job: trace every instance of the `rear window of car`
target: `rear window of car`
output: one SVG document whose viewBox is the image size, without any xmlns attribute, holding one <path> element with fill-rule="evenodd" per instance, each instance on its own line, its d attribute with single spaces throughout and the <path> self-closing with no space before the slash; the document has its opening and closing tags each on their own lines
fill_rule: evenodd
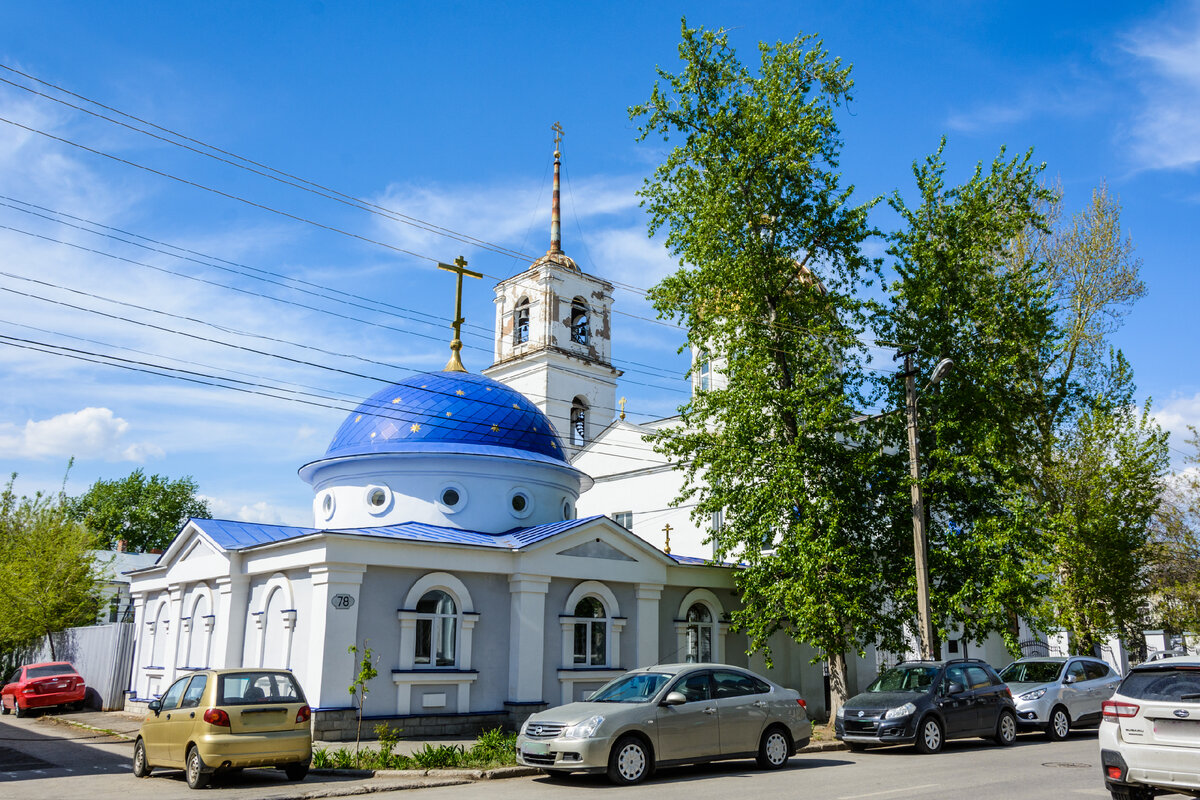
<svg viewBox="0 0 1200 800">
<path fill-rule="evenodd" d="M 305 702 L 303 693 L 291 674 L 283 672 L 251 672 L 219 675 L 217 695 L 220 705 L 237 705 Z"/>
<path fill-rule="evenodd" d="M 41 665 L 43 666 L 29 667 L 26 671 L 26 678 L 30 679 L 63 675 L 77 675 L 78 673 L 69 665 Z"/>
<path fill-rule="evenodd" d="M 1154 701 L 1200 701 L 1200 667 L 1193 666 L 1183 667 L 1169 667 L 1164 665 L 1160 667 L 1132 670 L 1120 685 L 1118 693 L 1129 698 Z"/>
<path fill-rule="evenodd" d="M 1111 672 L 1109 666 L 1105 663 L 1091 661 L 1083 662 L 1086 674 L 1088 680 L 1093 680 L 1102 679 L 1108 677 Z"/>
<path fill-rule="evenodd" d="M 718 670 L 713 673 L 716 686 L 716 698 L 733 697 L 766 693 L 770 692 L 770 686 L 764 682 L 750 675 L 729 671 Z"/>
</svg>

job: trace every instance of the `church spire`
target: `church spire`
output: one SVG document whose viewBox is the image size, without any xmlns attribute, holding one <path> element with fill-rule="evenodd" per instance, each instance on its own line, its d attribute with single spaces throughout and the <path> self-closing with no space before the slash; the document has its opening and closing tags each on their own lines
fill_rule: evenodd
<svg viewBox="0 0 1200 800">
<path fill-rule="evenodd" d="M 560 122 L 556 121 L 552 127 L 555 134 L 554 169 L 553 182 L 552 207 L 551 244 L 547 255 L 555 255 L 562 254 L 561 243 L 560 196 L 560 174 L 561 156 L 560 145 L 563 135 L 563 129 Z"/>
</svg>

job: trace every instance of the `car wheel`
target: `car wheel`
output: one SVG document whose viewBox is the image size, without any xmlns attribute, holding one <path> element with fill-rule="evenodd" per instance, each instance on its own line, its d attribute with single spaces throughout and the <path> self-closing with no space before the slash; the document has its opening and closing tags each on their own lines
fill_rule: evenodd
<svg viewBox="0 0 1200 800">
<path fill-rule="evenodd" d="M 13 711 L 16 717 L 21 718 L 26 717 L 30 709 L 21 707 L 18 700 L 14 697 Z"/>
<path fill-rule="evenodd" d="M 1016 718 L 1011 710 L 1005 709 L 1001 711 L 997 724 L 996 732 L 992 739 L 998 745 L 1007 747 L 1011 745 L 1015 742 L 1017 729 Z"/>
<path fill-rule="evenodd" d="M 936 718 L 931 716 L 925 718 L 919 725 L 917 738 L 915 744 L 918 751 L 924 754 L 934 754 L 939 752 L 942 748 L 944 741 L 942 726 Z"/>
<path fill-rule="evenodd" d="M 1066 710 L 1060 706 L 1056 706 L 1051 712 L 1049 724 L 1046 731 L 1049 738 L 1054 741 L 1061 741 L 1066 739 L 1070 732 L 1071 723 L 1070 718 Z"/>
<path fill-rule="evenodd" d="M 186 762 L 186 778 L 188 785 L 191 789 L 200 789 L 204 788 L 209 784 L 211 776 L 204 768 L 204 764 L 197 748 L 193 745 L 188 751 Z"/>
<path fill-rule="evenodd" d="M 135 743 L 133 758 L 132 770 L 135 777 L 142 778 L 148 777 L 151 774 L 152 768 L 147 762 L 144 743 L 139 737 Z"/>
<path fill-rule="evenodd" d="M 791 742 L 789 736 L 782 728 L 774 727 L 767 730 L 762 737 L 758 751 L 757 760 L 758 765 L 764 769 L 778 769 L 786 765 L 791 753 Z"/>
<path fill-rule="evenodd" d="M 288 780 L 294 782 L 303 780 L 306 776 L 309 770 L 309 765 L 305 763 L 287 765 L 283 768 Z"/>
<path fill-rule="evenodd" d="M 1127 786 L 1125 787 L 1111 787 L 1110 790 L 1112 800 L 1151 800 L 1154 796 L 1154 792 L 1147 787 L 1137 786 Z"/>
<path fill-rule="evenodd" d="M 0 715 L 5 715 L 9 714 L 10 710 L 6 704 L 3 698 L 0 698 Z"/>
<path fill-rule="evenodd" d="M 611 750 L 607 773 L 612 782 L 621 785 L 633 785 L 641 782 L 649 775 L 653 768 L 652 756 L 648 747 L 643 740 L 635 736 L 625 736 L 618 740 Z"/>
</svg>

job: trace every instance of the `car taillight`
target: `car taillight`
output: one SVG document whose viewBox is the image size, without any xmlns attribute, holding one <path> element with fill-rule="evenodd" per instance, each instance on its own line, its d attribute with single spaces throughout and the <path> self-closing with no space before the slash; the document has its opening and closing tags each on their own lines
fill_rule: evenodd
<svg viewBox="0 0 1200 800">
<path fill-rule="evenodd" d="M 206 722 L 216 726 L 225 727 L 231 727 L 230 718 L 225 710 L 217 708 L 209 708 L 204 712 L 203 719 Z"/>
<path fill-rule="evenodd" d="M 296 723 L 300 723 L 309 721 L 311 714 L 311 708 L 307 705 L 302 705 L 298 711 L 295 720 Z"/>
<path fill-rule="evenodd" d="M 1010 699 L 1014 698 L 1012 693 L 1011 688 L 1006 685 L 1004 688 L 1006 694 Z"/>
<path fill-rule="evenodd" d="M 807 709 L 807 705 L 805 700 L 802 698 L 797 698 L 797 703 L 802 707 L 806 709 Z"/>
<path fill-rule="evenodd" d="M 1102 705 L 1102 719 L 1114 721 L 1120 718 L 1127 718 L 1136 716 L 1139 710 L 1139 705 L 1110 700 L 1105 700 Z"/>
</svg>

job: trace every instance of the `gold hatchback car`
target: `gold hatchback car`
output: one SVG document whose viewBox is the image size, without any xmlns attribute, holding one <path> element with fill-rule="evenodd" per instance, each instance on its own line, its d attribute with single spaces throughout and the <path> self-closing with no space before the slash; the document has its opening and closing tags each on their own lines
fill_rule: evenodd
<svg viewBox="0 0 1200 800">
<path fill-rule="evenodd" d="M 310 720 L 311 710 L 297 681 L 289 671 L 265 669 L 227 669 L 198 671 L 174 682 L 160 698 L 150 703 L 134 746 L 133 773 L 138 777 L 148 777 L 154 767 L 184 768 L 188 785 L 194 789 L 206 787 L 214 773 L 239 770 L 246 767 L 272 767 L 284 770 L 289 780 L 302 780 L 307 774 L 312 755 Z"/>
</svg>

